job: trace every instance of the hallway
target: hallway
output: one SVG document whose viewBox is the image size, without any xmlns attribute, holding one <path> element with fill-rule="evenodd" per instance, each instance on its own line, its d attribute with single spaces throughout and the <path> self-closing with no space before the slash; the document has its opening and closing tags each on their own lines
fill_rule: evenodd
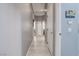
<svg viewBox="0 0 79 59">
<path fill-rule="evenodd" d="M 45 41 L 45 37 L 43 36 L 34 36 L 33 42 L 32 43 L 27 53 L 27 56 L 51 56 L 49 50 Z"/>
<path fill-rule="evenodd" d="M 79 4 L 72 4 L 68 3 L 66 4 L 62 3 L 64 4 L 58 3 L 21 3 L 17 4 L 19 3 L 13 4 L 14 3 L 9 4 L 7 3 L 3 3 L 5 4 L 0 4 L 0 56 L 79 56 L 79 10 L 78 12 L 79 8 L 78 6 Z"/>
<path fill-rule="evenodd" d="M 54 33 L 54 17 L 52 17 L 53 15 L 53 6 L 54 6 L 52 2 L 52 4 L 46 3 L 27 3 L 21 4 L 21 3 L 19 4 L 0 4 L 0 14 L 1 12 L 0 19 L 0 29 L 1 27 L 0 34 L 1 36 L 0 37 L 1 41 L 0 39 L 0 55 L 5 56 L 53 56 L 54 54 L 53 55 L 54 51 L 54 36 L 55 38 Z"/>
</svg>

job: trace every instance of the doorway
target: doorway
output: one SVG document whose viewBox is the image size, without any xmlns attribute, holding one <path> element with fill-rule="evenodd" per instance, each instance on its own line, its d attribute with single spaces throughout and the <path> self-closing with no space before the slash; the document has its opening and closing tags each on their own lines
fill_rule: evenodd
<svg viewBox="0 0 79 59">
<path fill-rule="evenodd" d="M 46 22 L 45 24 L 45 20 L 44 16 L 35 16 L 35 20 L 33 22 L 33 41 L 28 51 L 27 55 L 30 56 L 51 56 L 50 52 L 48 48 L 48 46 L 46 42 L 45 35 L 46 35 L 45 30 L 46 29 L 45 26 Z"/>
</svg>

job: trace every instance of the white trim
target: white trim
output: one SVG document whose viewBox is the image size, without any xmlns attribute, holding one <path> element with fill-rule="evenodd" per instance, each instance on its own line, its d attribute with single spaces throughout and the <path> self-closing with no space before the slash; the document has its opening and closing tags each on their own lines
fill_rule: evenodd
<svg viewBox="0 0 79 59">
<path fill-rule="evenodd" d="M 55 8 L 56 12 L 55 11 L 56 15 L 55 13 L 56 19 L 56 25 L 55 23 L 56 27 L 55 25 L 56 29 L 56 35 L 55 39 L 56 37 L 55 46 L 55 56 L 61 56 L 61 36 L 58 34 L 61 33 L 61 5 L 62 4 L 58 3 L 56 5 L 55 3 L 56 10 Z"/>
<path fill-rule="evenodd" d="M 59 4 L 59 33 L 61 33 L 61 8 L 61 4 Z M 61 56 L 61 36 L 59 36 L 59 50 Z M 61 35 L 62 35 L 63 34 L 61 34 Z"/>
</svg>

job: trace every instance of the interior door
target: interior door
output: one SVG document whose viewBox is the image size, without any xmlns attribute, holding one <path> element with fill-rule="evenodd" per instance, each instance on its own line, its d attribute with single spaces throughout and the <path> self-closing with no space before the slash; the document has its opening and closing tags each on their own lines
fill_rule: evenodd
<svg viewBox="0 0 79 59">
<path fill-rule="evenodd" d="M 79 38 L 78 31 L 79 27 L 78 23 L 79 19 L 79 6 L 78 8 L 79 4 L 75 3 L 77 4 L 71 3 L 64 3 L 62 4 L 61 5 L 61 55 L 64 56 L 75 56 L 79 55 L 79 44 L 78 40 L 79 42 Z"/>
</svg>

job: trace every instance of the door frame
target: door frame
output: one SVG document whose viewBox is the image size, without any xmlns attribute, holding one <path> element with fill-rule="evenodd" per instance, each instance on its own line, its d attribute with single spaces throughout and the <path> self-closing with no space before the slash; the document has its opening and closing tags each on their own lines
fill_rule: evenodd
<svg viewBox="0 0 79 59">
<path fill-rule="evenodd" d="M 55 3 L 55 21 L 56 19 L 55 24 L 55 56 L 61 56 L 61 3 Z"/>
</svg>

